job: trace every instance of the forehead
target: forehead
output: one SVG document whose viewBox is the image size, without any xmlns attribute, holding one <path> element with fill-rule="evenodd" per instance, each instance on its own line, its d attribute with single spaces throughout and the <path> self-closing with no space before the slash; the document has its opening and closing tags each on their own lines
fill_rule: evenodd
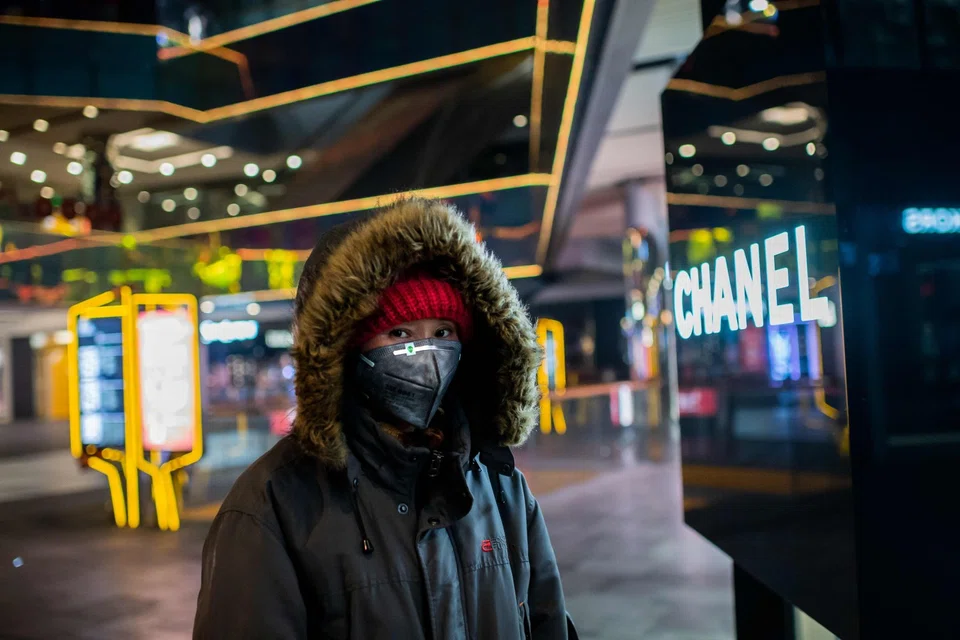
<svg viewBox="0 0 960 640">
<path fill-rule="evenodd" d="M 436 318 L 424 318 L 426 319 L 421 319 L 402 322 L 397 324 L 396 326 L 419 325 L 431 325 L 445 323 L 452 323 L 452 321 L 446 319 Z"/>
</svg>

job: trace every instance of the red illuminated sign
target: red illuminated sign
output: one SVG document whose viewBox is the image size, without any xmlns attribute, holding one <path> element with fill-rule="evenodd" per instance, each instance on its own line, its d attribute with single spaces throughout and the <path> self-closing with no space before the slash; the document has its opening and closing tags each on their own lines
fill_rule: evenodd
<svg viewBox="0 0 960 640">
<path fill-rule="evenodd" d="M 680 417 L 716 417 L 718 410 L 718 402 L 716 390 L 709 388 L 692 388 L 678 390 L 678 408 Z"/>
</svg>

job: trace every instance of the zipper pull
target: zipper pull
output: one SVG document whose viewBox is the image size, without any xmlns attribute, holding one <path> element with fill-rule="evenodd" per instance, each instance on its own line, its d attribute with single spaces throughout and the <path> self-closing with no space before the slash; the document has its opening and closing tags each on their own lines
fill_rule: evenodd
<svg viewBox="0 0 960 640">
<path fill-rule="evenodd" d="M 439 474 L 440 468 L 444 458 L 443 454 L 435 450 L 431 454 L 427 474 L 429 478 L 435 478 Z"/>
</svg>

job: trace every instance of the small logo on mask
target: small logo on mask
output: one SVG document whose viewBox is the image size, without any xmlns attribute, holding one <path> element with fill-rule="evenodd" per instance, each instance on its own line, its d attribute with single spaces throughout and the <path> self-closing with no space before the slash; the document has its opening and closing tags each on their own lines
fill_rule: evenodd
<svg viewBox="0 0 960 640">
<path fill-rule="evenodd" d="M 415 393 L 396 385 L 387 383 L 385 386 L 387 391 L 395 395 L 408 398 L 412 398 L 417 397 Z"/>
</svg>

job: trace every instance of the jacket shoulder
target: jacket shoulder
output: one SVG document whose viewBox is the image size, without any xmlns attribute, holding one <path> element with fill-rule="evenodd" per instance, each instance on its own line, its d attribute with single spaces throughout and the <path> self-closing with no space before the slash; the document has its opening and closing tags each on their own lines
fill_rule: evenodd
<svg viewBox="0 0 960 640">
<path fill-rule="evenodd" d="M 307 453 L 292 439 L 288 437 L 281 440 L 250 466 L 238 477 L 219 510 L 221 514 L 230 511 L 243 513 L 276 530 L 279 526 L 283 511 L 295 504 L 306 506 L 312 502 L 320 500 L 321 494 L 318 478 L 324 474 L 318 460 Z"/>
</svg>

